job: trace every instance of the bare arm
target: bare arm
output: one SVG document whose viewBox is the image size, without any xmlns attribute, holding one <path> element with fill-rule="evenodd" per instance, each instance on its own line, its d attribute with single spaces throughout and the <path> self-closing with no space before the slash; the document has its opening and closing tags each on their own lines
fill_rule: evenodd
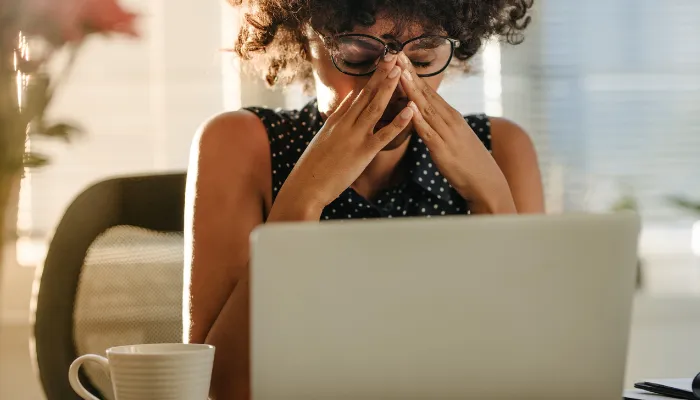
<svg viewBox="0 0 700 400">
<path fill-rule="evenodd" d="M 253 228 L 263 222 L 264 200 L 261 183 L 267 181 L 263 175 L 265 170 L 258 160 L 262 159 L 268 146 L 264 130 L 255 117 L 244 112 L 219 115 L 204 125 L 196 135 L 192 148 L 186 193 L 185 248 L 185 320 L 183 328 L 185 340 L 194 343 L 208 343 L 217 347 L 212 380 L 212 395 L 216 398 L 247 398 L 244 393 L 237 394 L 223 387 L 228 383 L 235 383 L 231 386 L 243 391 L 248 385 L 235 384 L 247 379 L 247 368 L 242 368 L 247 361 L 247 294 L 242 280 L 247 274 L 248 252 L 248 237 Z"/>
<path fill-rule="evenodd" d="M 248 281 L 249 237 L 252 230 L 264 222 L 264 210 L 271 202 L 271 171 L 269 143 L 265 129 L 256 116 L 245 111 L 219 115 L 204 125 L 197 134 L 193 144 L 186 193 L 185 250 L 185 320 L 183 328 L 185 342 L 213 344 L 216 348 L 211 395 L 213 399 L 249 399 L 249 288 Z M 318 220 L 318 214 L 292 209 L 293 205 L 275 207 L 269 220 Z"/>
<path fill-rule="evenodd" d="M 263 185 L 271 179 L 264 173 L 271 168 L 263 165 L 264 156 L 269 153 L 264 129 L 255 116 L 246 112 L 238 112 L 219 115 L 204 125 L 196 135 L 192 148 L 186 193 L 185 243 L 186 301 L 190 318 L 184 325 L 185 339 L 194 342 L 203 342 L 238 281 L 245 273 L 248 260 L 248 236 L 255 227 L 263 222 L 264 196 Z"/>
<path fill-rule="evenodd" d="M 525 131 L 517 125 L 505 119 L 499 118 L 491 118 L 492 127 L 492 144 L 493 156 L 507 180 L 517 210 L 519 214 L 534 213 L 543 213 L 545 209 L 542 182 L 536 152 L 531 140 Z"/>
</svg>

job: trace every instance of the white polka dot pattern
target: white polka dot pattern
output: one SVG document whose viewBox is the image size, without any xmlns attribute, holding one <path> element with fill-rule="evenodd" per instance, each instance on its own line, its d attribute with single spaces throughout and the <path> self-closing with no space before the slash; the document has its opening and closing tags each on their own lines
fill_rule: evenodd
<svg viewBox="0 0 700 400">
<path fill-rule="evenodd" d="M 423 216 L 423 217 L 470 214 L 468 202 L 462 198 L 441 174 L 435 165 L 426 146 L 417 135 L 412 135 L 406 154 L 407 162 L 403 164 L 407 166 L 409 179 L 398 185 L 379 192 L 373 200 L 365 199 L 349 187 L 333 202 L 323 210 L 321 220 L 330 220 L 407 217 Z M 258 107 L 246 108 L 259 117 L 267 129 L 271 148 L 273 202 L 298 160 L 315 134 L 322 128 L 323 122 L 314 99 L 301 110 L 274 110 Z M 490 123 L 485 114 L 465 116 L 465 119 L 487 149 L 491 152 L 491 140 Z"/>
</svg>

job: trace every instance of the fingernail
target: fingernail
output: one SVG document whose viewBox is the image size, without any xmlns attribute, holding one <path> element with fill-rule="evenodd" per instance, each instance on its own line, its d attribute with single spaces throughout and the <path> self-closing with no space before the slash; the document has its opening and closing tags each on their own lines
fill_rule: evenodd
<svg viewBox="0 0 700 400">
<path fill-rule="evenodd" d="M 388 76 L 391 79 L 393 79 L 397 77 L 400 73 L 400 69 L 398 66 L 394 66 Z"/>
<path fill-rule="evenodd" d="M 415 102 L 411 101 L 407 104 L 409 105 L 407 106 L 416 111 L 418 111 L 417 104 L 416 106 Z"/>
<path fill-rule="evenodd" d="M 410 64 L 410 60 L 408 58 L 405 53 L 401 53 L 401 56 L 402 62 L 408 65 Z"/>
<path fill-rule="evenodd" d="M 394 60 L 395 56 L 395 54 L 393 53 L 387 53 L 384 57 L 384 61 L 386 62 L 390 62 Z"/>
<path fill-rule="evenodd" d="M 413 110 L 409 108 L 406 108 L 401 112 L 400 117 L 406 120 L 411 118 L 413 114 Z"/>
<path fill-rule="evenodd" d="M 408 80 L 411 81 L 412 79 L 411 73 L 407 70 L 404 70 L 403 73 L 404 77 Z"/>
</svg>

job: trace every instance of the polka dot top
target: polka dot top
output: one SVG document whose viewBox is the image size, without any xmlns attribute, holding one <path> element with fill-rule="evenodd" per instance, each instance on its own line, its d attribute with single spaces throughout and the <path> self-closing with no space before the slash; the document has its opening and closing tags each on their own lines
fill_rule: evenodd
<svg viewBox="0 0 700 400">
<path fill-rule="evenodd" d="M 351 188 L 346 189 L 340 196 L 323 210 L 320 220 L 366 219 L 370 218 L 423 217 L 470 214 L 468 202 L 460 196 L 457 192 L 440 173 L 432 160 L 427 147 L 416 134 L 411 136 L 404 165 L 409 167 L 408 179 L 397 185 L 379 192 L 374 199 L 370 200 L 363 197 Z M 270 142 L 272 166 L 273 203 L 282 186 L 313 137 L 324 125 L 315 99 L 300 110 L 274 110 L 257 107 L 245 108 L 258 116 L 266 128 Z M 464 116 L 466 120 L 489 151 L 491 150 L 490 122 L 484 114 Z"/>
</svg>

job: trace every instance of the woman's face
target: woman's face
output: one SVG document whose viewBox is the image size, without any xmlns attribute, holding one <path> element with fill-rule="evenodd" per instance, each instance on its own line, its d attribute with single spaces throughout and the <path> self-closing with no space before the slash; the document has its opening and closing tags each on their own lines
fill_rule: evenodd
<svg viewBox="0 0 700 400">
<path fill-rule="evenodd" d="M 369 80 L 371 76 L 352 76 L 339 71 L 332 61 L 330 52 L 316 33 L 309 37 L 309 52 L 314 73 L 315 84 L 319 110 L 325 117 L 332 114 L 346 96 L 352 91 L 359 92 Z M 350 33 L 356 33 L 370 35 L 388 42 L 403 43 L 426 33 L 420 24 L 408 25 L 400 37 L 389 36 L 395 26 L 389 18 L 378 18 L 376 23 L 371 27 L 358 27 Z M 380 129 L 390 123 L 409 102 L 405 92 L 399 83 L 388 106 L 384 115 L 375 129 Z M 413 129 L 411 123 L 386 149 L 396 148 L 408 138 Z M 422 78 L 428 85 L 437 90 L 444 77 L 444 72 L 434 76 Z"/>
</svg>

